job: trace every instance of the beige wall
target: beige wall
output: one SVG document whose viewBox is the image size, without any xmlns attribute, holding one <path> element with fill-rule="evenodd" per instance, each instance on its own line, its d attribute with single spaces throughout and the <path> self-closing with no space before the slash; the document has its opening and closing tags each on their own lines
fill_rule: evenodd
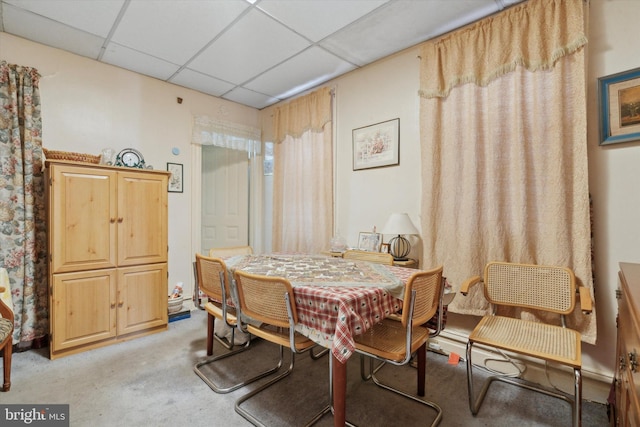
<svg viewBox="0 0 640 427">
<path fill-rule="evenodd" d="M 594 222 L 595 266 L 596 276 L 595 287 L 598 315 L 598 340 L 595 347 L 588 346 L 587 351 L 590 357 L 584 362 L 596 369 L 613 369 L 615 357 L 615 319 L 617 311 L 615 292 L 618 286 L 618 262 L 640 262 L 640 143 L 636 142 L 603 146 L 598 146 L 599 136 L 597 78 L 640 67 L 640 59 L 637 54 L 640 49 L 640 39 L 634 36 L 637 32 L 637 18 L 640 14 L 640 2 L 633 0 L 591 0 L 590 17 L 588 84 L 588 132 L 590 185 L 594 208 Z"/>
<path fill-rule="evenodd" d="M 145 161 L 156 169 L 165 170 L 167 162 L 184 164 L 184 193 L 169 193 L 169 289 L 179 282 L 184 282 L 186 295 L 191 295 L 193 282 L 191 213 L 192 197 L 200 197 L 191 193 L 191 132 L 193 115 L 202 115 L 252 126 L 259 126 L 258 110 L 211 96 L 72 54 L 0 32 L 0 59 L 21 65 L 35 67 L 42 76 L 40 85 L 42 104 L 43 130 L 43 146 L 52 149 L 97 154 L 108 146 L 118 151 L 127 147 L 137 148 L 143 154 Z M 174 147 L 179 148 L 179 155 L 171 154 Z M 178 97 L 184 98 L 182 104 L 177 103 Z"/>
</svg>

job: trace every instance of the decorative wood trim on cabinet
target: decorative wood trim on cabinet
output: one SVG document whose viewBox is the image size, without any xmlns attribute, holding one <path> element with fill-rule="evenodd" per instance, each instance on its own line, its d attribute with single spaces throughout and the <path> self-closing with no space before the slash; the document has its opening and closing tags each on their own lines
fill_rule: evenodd
<svg viewBox="0 0 640 427">
<path fill-rule="evenodd" d="M 167 184 L 169 173 L 165 171 L 139 170 L 108 166 L 52 160 L 45 162 L 48 183 L 47 188 L 50 303 L 50 355 L 52 359 L 115 343 L 128 339 L 166 330 L 168 325 L 167 298 L 168 207 Z"/>
<path fill-rule="evenodd" d="M 628 263 L 620 263 L 620 292 L 615 292 L 618 299 L 617 340 L 615 382 L 616 396 L 614 412 L 617 426 L 640 426 L 640 264 Z"/>
</svg>

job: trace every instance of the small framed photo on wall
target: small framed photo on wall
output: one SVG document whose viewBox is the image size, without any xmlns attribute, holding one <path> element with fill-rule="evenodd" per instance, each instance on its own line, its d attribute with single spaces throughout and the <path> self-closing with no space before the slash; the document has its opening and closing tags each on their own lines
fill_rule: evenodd
<svg viewBox="0 0 640 427">
<path fill-rule="evenodd" d="M 172 192 L 183 193 L 183 165 L 175 163 L 167 163 L 167 171 L 171 172 L 168 182 L 168 192 Z"/>
</svg>

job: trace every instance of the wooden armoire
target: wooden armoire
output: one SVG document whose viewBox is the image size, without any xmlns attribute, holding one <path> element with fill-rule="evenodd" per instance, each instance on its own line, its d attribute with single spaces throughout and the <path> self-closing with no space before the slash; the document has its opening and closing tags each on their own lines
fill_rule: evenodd
<svg viewBox="0 0 640 427">
<path fill-rule="evenodd" d="M 168 321 L 167 305 L 168 287 L 168 205 L 167 190 L 168 172 L 53 160 L 47 160 L 45 164 L 47 171 L 48 234 L 50 303 L 50 355 L 52 359 L 167 329 Z"/>
</svg>

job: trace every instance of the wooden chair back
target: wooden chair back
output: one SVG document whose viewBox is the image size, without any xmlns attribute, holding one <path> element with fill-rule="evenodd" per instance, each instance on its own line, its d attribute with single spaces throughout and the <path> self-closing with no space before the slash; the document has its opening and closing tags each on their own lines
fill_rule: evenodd
<svg viewBox="0 0 640 427">
<path fill-rule="evenodd" d="M 344 252 L 343 257 L 344 259 L 348 259 L 365 261 L 383 264 L 386 265 L 393 265 L 393 256 L 387 253 L 377 252 L 364 251 L 360 250 L 348 250 Z"/>
<path fill-rule="evenodd" d="M 571 313 L 575 307 L 576 281 L 573 271 L 564 267 L 498 262 L 490 262 L 484 268 L 484 288 L 485 296 L 491 304 L 537 309 L 564 315 Z"/>
<path fill-rule="evenodd" d="M 297 323 L 297 318 L 295 302 L 292 285 L 287 279 L 279 277 L 258 275 L 245 272 L 238 270 L 234 274 L 240 309 L 243 314 L 258 321 L 284 328 L 289 328 L 291 324 L 289 316 L 291 315 L 293 324 Z M 287 307 L 287 301 L 284 294 L 288 295 L 290 310 Z"/>
<path fill-rule="evenodd" d="M 415 327 L 424 324 L 434 316 L 437 312 L 442 294 L 444 284 L 443 275 L 443 265 L 429 270 L 419 271 L 413 274 L 406 283 L 403 301 L 403 307 L 401 320 L 404 327 L 406 327 L 410 324 Z M 409 320 L 408 315 L 410 311 L 411 295 L 414 290 L 416 294 L 413 311 L 413 318 Z"/>
<path fill-rule="evenodd" d="M 196 271 L 199 290 L 208 297 L 216 301 L 221 302 L 228 300 L 230 297 L 230 289 L 226 264 L 222 259 L 213 257 L 208 257 L 200 254 L 196 254 Z M 221 276 L 225 283 L 225 297 L 223 297 L 222 292 L 223 287 L 221 281 Z"/>
<path fill-rule="evenodd" d="M 238 255 L 249 255 L 253 254 L 253 250 L 251 246 L 237 246 L 233 247 L 229 247 L 209 248 L 209 257 L 215 257 L 219 258 L 224 257 L 228 257 Z"/>
</svg>

